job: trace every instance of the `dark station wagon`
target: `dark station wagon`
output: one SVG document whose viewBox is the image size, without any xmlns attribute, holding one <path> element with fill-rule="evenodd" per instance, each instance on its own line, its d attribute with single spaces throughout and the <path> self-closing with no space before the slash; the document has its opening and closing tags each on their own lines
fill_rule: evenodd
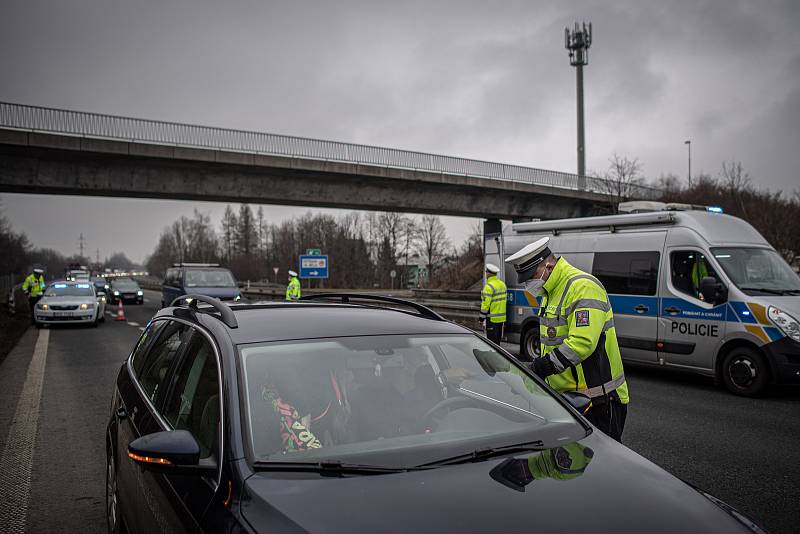
<svg viewBox="0 0 800 534">
<path fill-rule="evenodd" d="M 762 532 L 753 522 L 724 503 L 687 484 L 593 428 L 580 414 L 589 401 L 577 393 L 568 398 L 556 393 L 507 352 L 472 331 L 447 321 L 424 306 L 391 298 L 342 294 L 317 296 L 294 303 L 224 304 L 214 298 L 190 295 L 181 300 L 189 303 L 163 309 L 153 318 L 118 374 L 107 429 L 107 513 L 110 532 L 294 532 L 298 533 L 517 532 Z"/>
</svg>

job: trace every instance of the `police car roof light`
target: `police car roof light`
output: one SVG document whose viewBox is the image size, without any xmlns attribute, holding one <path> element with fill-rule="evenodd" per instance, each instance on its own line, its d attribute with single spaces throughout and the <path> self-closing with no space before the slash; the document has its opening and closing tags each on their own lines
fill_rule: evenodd
<svg viewBox="0 0 800 534">
<path fill-rule="evenodd" d="M 388 296 L 351 293 L 327 293 L 323 294 L 308 295 L 300 298 L 301 301 L 325 300 L 338 300 L 344 304 L 351 303 L 351 300 L 375 301 L 396 304 L 410 307 L 417 311 L 420 316 L 430 319 L 441 321 L 446 321 L 446 319 L 431 309 L 423 305 L 407 300 Z"/>
<path fill-rule="evenodd" d="M 170 306 L 180 306 L 180 301 L 185 301 L 189 309 L 194 310 L 198 310 L 197 303 L 202 302 L 209 305 L 219 312 L 222 322 L 230 328 L 238 328 L 238 322 L 233 312 L 229 307 L 219 300 L 215 298 L 202 295 L 192 294 L 188 294 L 179 297 L 173 300 Z"/>
<path fill-rule="evenodd" d="M 722 207 L 718 206 L 706 206 L 706 211 L 713 213 L 723 213 L 723 211 Z"/>
<path fill-rule="evenodd" d="M 530 222 L 512 223 L 513 229 L 518 232 L 535 232 L 572 230 L 607 227 L 637 226 L 655 224 L 671 224 L 675 222 L 675 215 L 669 211 L 648 212 L 577 218 Z"/>
</svg>

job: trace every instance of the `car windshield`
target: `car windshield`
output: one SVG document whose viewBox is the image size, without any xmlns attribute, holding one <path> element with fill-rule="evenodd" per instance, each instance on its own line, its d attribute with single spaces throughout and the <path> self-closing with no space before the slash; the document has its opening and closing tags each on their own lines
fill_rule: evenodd
<svg viewBox="0 0 800 534">
<path fill-rule="evenodd" d="M 138 290 L 139 288 L 138 284 L 134 281 L 129 279 L 121 279 L 115 280 L 112 284 L 114 289 L 121 290 Z"/>
<path fill-rule="evenodd" d="M 235 281 L 232 275 L 229 271 L 222 269 L 192 269 L 185 272 L 185 283 L 186 287 L 236 287 Z"/>
<path fill-rule="evenodd" d="M 800 278 L 789 266 L 778 253 L 771 249 L 759 248 L 716 248 L 712 249 L 715 258 L 736 286 L 749 295 L 783 293 L 792 294 L 800 293 Z"/>
<path fill-rule="evenodd" d="M 45 297 L 72 296 L 93 296 L 94 294 L 91 285 L 87 284 L 69 284 L 57 283 L 48 287 L 45 293 Z"/>
<path fill-rule="evenodd" d="M 486 447 L 499 447 L 535 440 L 550 443 L 579 439 L 587 432 L 558 401 L 513 363 L 473 334 L 412 336 L 400 335 L 335 338 L 240 346 L 248 435 L 256 462 L 338 460 L 368 465 L 413 466 Z"/>
</svg>

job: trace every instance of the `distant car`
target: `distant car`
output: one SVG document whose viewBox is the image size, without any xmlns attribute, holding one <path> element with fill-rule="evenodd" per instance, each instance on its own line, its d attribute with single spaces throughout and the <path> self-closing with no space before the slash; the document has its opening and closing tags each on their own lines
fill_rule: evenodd
<svg viewBox="0 0 800 534">
<path fill-rule="evenodd" d="M 194 532 L 368 533 L 601 532 L 669 533 L 708 532 L 762 532 L 753 522 L 726 504 L 689 485 L 596 430 L 577 410 L 587 408 L 590 398 L 575 391 L 561 396 L 511 355 L 469 329 L 450 322 L 421 305 L 389 298 L 353 294 L 320 296 L 291 303 L 227 304 L 205 296 L 188 295 L 189 305 L 162 309 L 149 323 L 116 379 L 106 431 L 106 506 L 109 533 Z M 381 308 L 378 304 L 409 307 L 411 311 Z"/>
<path fill-rule="evenodd" d="M 73 270 L 75 269 L 67 271 L 66 276 L 66 281 L 89 281 L 90 277 L 90 273 L 85 270 Z"/>
<path fill-rule="evenodd" d="M 105 309 L 106 303 L 104 298 L 96 294 L 94 287 L 91 283 L 83 282 L 64 281 L 50 284 L 46 289 L 42 297 L 37 303 L 34 315 L 37 325 L 57 323 L 75 323 L 90 324 L 94 326 L 105 321 Z"/>
<path fill-rule="evenodd" d="M 101 276 L 95 276 L 90 279 L 95 288 L 95 290 L 98 294 L 102 293 L 105 295 L 109 294 L 110 285 L 108 280 Z"/>
<path fill-rule="evenodd" d="M 122 300 L 125 303 L 130 303 L 143 304 L 144 294 L 137 282 L 129 278 L 118 278 L 112 279 L 107 297 L 110 303 L 115 304 Z"/>
<path fill-rule="evenodd" d="M 216 298 L 222 301 L 236 301 L 241 300 L 241 293 L 231 271 L 216 264 L 183 263 L 175 265 L 167 270 L 162 286 L 161 308 L 166 307 L 177 298 L 187 294 L 200 294 Z"/>
</svg>

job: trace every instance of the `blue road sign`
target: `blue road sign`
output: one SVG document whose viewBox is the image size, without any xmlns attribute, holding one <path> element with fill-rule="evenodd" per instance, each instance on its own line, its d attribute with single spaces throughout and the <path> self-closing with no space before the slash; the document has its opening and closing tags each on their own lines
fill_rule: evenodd
<svg viewBox="0 0 800 534">
<path fill-rule="evenodd" d="M 328 257 L 327 255 L 301 255 L 299 258 L 299 278 L 304 279 L 327 279 L 329 270 Z"/>
</svg>

